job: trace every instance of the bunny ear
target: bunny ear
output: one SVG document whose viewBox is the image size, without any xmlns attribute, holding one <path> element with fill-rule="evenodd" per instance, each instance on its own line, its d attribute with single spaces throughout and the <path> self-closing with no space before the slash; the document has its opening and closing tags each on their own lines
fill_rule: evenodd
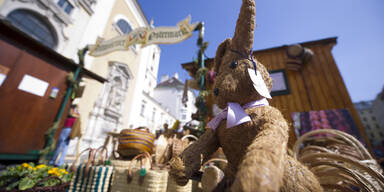
<svg viewBox="0 0 384 192">
<path fill-rule="evenodd" d="M 229 48 L 230 42 L 231 44 L 231 39 L 227 38 L 229 39 L 227 39 L 220 44 L 216 52 L 216 55 L 214 59 L 214 66 L 215 64 L 214 68 L 216 73 L 220 72 L 219 71 L 219 69 L 222 59 L 224 56 L 226 52 L 227 48 Z"/>
<path fill-rule="evenodd" d="M 248 54 L 252 48 L 254 38 L 255 22 L 255 15 L 256 13 L 255 8 L 255 4 L 254 0 L 243 0 L 242 3 L 238 20 L 237 21 L 235 33 L 232 40 L 231 48 L 238 51 L 243 53 Z"/>
</svg>

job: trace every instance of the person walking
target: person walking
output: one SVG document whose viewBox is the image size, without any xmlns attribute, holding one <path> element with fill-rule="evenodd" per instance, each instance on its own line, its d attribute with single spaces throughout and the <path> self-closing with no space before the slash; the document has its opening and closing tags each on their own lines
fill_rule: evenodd
<svg viewBox="0 0 384 192">
<path fill-rule="evenodd" d="M 64 126 L 60 134 L 54 154 L 49 164 L 59 166 L 63 165 L 65 157 L 67 153 L 70 140 L 70 139 L 74 138 L 74 133 L 79 133 L 80 125 L 80 116 L 77 107 L 77 105 L 71 105 L 69 113 L 64 123 Z M 56 162 L 57 158 L 60 153 L 61 153 L 60 159 Z"/>
</svg>

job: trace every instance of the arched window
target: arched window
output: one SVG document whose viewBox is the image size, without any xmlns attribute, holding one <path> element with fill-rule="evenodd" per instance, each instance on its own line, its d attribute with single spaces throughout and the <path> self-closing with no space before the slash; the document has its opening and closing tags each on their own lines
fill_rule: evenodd
<svg viewBox="0 0 384 192">
<path fill-rule="evenodd" d="M 55 33 L 46 21 L 40 16 L 35 13 L 32 12 L 27 10 L 18 10 L 11 12 L 7 17 L 7 18 L 10 22 L 21 30 L 28 34 L 42 43 L 47 46 L 53 49 L 57 46 L 56 34 Z"/>
<path fill-rule="evenodd" d="M 127 34 L 131 32 L 132 30 L 132 29 L 128 22 L 123 19 L 119 19 L 116 24 L 121 32 L 124 34 Z"/>
</svg>

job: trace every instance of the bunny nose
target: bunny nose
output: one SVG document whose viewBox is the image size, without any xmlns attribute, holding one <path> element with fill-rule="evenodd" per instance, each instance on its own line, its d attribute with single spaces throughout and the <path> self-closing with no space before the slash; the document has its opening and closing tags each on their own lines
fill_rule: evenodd
<svg viewBox="0 0 384 192">
<path fill-rule="evenodd" d="M 219 94 L 219 89 L 217 88 L 215 88 L 213 92 L 215 96 L 218 96 Z"/>
</svg>

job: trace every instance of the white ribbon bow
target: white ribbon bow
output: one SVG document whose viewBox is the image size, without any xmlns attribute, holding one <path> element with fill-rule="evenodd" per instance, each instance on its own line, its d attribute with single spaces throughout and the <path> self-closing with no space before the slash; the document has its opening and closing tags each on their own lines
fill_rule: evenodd
<svg viewBox="0 0 384 192">
<path fill-rule="evenodd" d="M 227 122 L 226 127 L 229 128 L 251 121 L 251 119 L 248 115 L 244 110 L 244 109 L 251 108 L 255 107 L 268 106 L 269 104 L 266 98 L 264 98 L 257 101 L 255 101 L 248 103 L 243 106 L 240 106 L 240 104 L 236 103 L 229 102 L 227 108 L 213 118 L 213 119 L 206 125 L 214 130 L 219 126 L 219 125 L 222 120 L 227 119 Z"/>
</svg>

